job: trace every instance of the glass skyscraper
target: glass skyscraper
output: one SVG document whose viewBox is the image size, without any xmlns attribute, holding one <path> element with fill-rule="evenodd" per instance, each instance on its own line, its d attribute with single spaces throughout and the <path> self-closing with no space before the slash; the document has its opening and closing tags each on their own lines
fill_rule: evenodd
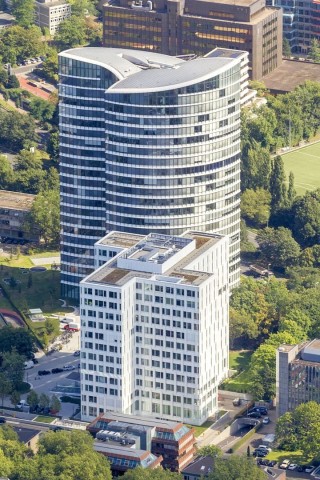
<svg viewBox="0 0 320 480">
<path fill-rule="evenodd" d="M 60 160 L 61 182 L 61 257 L 62 291 L 64 296 L 77 299 L 79 294 L 78 282 L 93 270 L 93 244 L 111 230 L 141 234 L 153 232 L 178 236 L 188 229 L 212 232 L 228 235 L 230 240 L 229 257 L 231 287 L 239 283 L 240 265 L 240 114 L 241 66 L 238 51 L 226 57 L 214 54 L 190 60 L 142 51 L 101 48 L 77 48 L 60 53 Z"/>
</svg>

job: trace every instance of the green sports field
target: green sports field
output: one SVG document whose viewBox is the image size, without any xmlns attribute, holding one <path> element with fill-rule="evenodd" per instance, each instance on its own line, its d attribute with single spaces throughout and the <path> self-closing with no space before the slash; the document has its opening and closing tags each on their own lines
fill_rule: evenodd
<svg viewBox="0 0 320 480">
<path fill-rule="evenodd" d="M 308 190 L 313 190 L 320 187 L 320 142 L 286 154 L 281 154 L 283 161 L 288 181 L 290 171 L 293 171 L 295 182 L 295 188 L 298 194 L 303 194 Z"/>
</svg>

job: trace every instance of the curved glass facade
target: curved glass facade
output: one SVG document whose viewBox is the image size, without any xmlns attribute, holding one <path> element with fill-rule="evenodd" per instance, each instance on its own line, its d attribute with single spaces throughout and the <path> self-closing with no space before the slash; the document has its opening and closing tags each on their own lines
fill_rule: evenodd
<svg viewBox="0 0 320 480">
<path fill-rule="evenodd" d="M 60 139 L 61 175 L 62 277 L 63 295 L 76 298 L 78 294 L 78 282 L 93 268 L 93 243 L 111 230 L 145 234 L 151 232 L 178 235 L 189 229 L 227 234 L 230 238 L 230 286 L 238 284 L 240 270 L 240 64 L 233 62 L 221 72 L 201 81 L 195 79 L 194 83 L 149 92 L 142 88 L 127 92 L 121 90 L 121 81 L 115 85 L 119 78 L 106 67 L 65 57 L 60 54 Z"/>
</svg>

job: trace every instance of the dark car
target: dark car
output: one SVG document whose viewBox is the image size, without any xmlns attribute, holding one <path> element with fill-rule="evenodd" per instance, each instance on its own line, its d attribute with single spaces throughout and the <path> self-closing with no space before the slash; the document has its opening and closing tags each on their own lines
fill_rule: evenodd
<svg viewBox="0 0 320 480">
<path fill-rule="evenodd" d="M 4 417 L 0 417 L 0 424 L 2 424 L 6 423 L 6 418 Z"/>
<path fill-rule="evenodd" d="M 40 362 L 38 360 L 34 358 L 33 360 L 32 360 L 34 364 L 38 364 Z"/>
<path fill-rule="evenodd" d="M 264 450 L 262 450 L 258 449 L 254 451 L 253 454 L 254 457 L 262 457 L 262 458 L 267 456 L 268 454 L 268 452 Z"/>
<path fill-rule="evenodd" d="M 261 413 L 257 411 L 252 411 L 254 412 L 249 412 L 247 416 L 247 417 L 252 418 L 261 418 Z"/>
<path fill-rule="evenodd" d="M 43 412 L 44 415 L 48 415 L 50 412 L 50 408 L 48 407 L 44 407 Z"/>
<path fill-rule="evenodd" d="M 266 407 L 262 406 L 257 406 L 259 407 L 254 407 L 250 410 L 253 411 L 257 411 L 261 413 L 263 415 L 267 415 L 268 413 L 268 411 Z"/>
<path fill-rule="evenodd" d="M 54 368 L 51 370 L 52 374 L 59 373 L 63 372 L 63 369 L 61 368 Z"/>
<path fill-rule="evenodd" d="M 49 425 L 49 428 L 50 430 L 55 432 L 60 431 L 64 430 L 63 429 L 62 427 L 58 426 L 52 426 L 50 427 Z"/>
<path fill-rule="evenodd" d="M 38 370 L 38 375 L 41 376 L 47 375 L 51 374 L 51 371 L 49 370 L 40 370 L 39 372 Z"/>
<path fill-rule="evenodd" d="M 273 461 L 269 461 L 268 464 L 269 467 L 274 467 L 277 463 L 274 459 Z"/>
</svg>

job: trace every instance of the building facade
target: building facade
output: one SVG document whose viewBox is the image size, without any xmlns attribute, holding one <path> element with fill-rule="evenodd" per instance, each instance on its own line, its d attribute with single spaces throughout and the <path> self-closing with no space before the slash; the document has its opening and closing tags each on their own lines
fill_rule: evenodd
<svg viewBox="0 0 320 480">
<path fill-rule="evenodd" d="M 181 423 L 160 420 L 155 418 L 127 415 L 117 413 L 105 412 L 93 421 L 86 429 L 96 437 L 95 450 L 102 449 L 99 439 L 103 440 L 108 439 L 107 450 L 110 443 L 115 441 L 118 448 L 118 452 L 124 454 L 123 446 L 140 450 L 144 452 L 150 452 L 158 458 L 162 467 L 172 471 L 180 471 L 191 461 L 196 450 L 195 445 L 196 441 L 194 435 L 193 429 L 191 429 Z M 117 464 L 117 460 L 112 462 L 112 467 Z M 135 468 L 136 464 L 131 464 L 129 468 Z"/>
<path fill-rule="evenodd" d="M 35 23 L 40 27 L 47 28 L 52 36 L 57 32 L 57 31 L 61 22 L 71 16 L 71 5 L 67 2 L 63 0 L 56 0 L 52 1 L 48 0 L 39 0 L 35 2 Z"/>
<path fill-rule="evenodd" d="M 26 230 L 25 221 L 32 207 L 32 205 L 35 199 L 35 195 L 29 194 L 25 194 L 4 190 L 0 190 L 0 236 L 10 239 L 17 240 L 16 244 L 23 244 L 27 241 L 32 241 L 39 242 L 39 232 Z"/>
<path fill-rule="evenodd" d="M 179 236 L 187 229 L 216 232 L 230 237 L 230 286 L 238 285 L 240 275 L 240 107 L 245 65 L 239 51 L 229 57 L 212 55 L 187 61 L 174 57 L 147 52 L 98 48 L 79 48 L 60 53 L 60 170 L 61 192 L 61 257 L 62 295 L 73 298 L 79 298 L 79 281 L 93 270 L 93 244 L 108 231 L 116 230 L 144 235 L 153 232 Z"/>
<path fill-rule="evenodd" d="M 300 345 L 283 345 L 278 348 L 277 353 L 277 367 L 276 386 L 277 406 L 278 414 L 282 415 L 288 411 L 293 410 L 302 403 L 313 401 L 320 403 L 320 340 L 316 339 Z"/>
<path fill-rule="evenodd" d="M 81 282 L 81 374 L 82 418 L 90 421 L 100 413 L 110 411 L 136 415 L 145 415 L 200 425 L 211 415 L 217 412 L 218 386 L 228 375 L 228 317 L 229 295 L 228 272 L 228 238 L 212 234 L 188 232 L 179 237 L 156 234 L 139 236 L 117 232 L 112 232 L 96 244 L 97 258 L 103 265 Z M 103 263 L 102 257 L 111 258 L 107 263 Z M 122 248 L 118 254 L 115 246 Z"/>
<path fill-rule="evenodd" d="M 204 55 L 214 48 L 218 47 L 236 50 L 246 50 L 249 54 L 249 71 L 252 79 L 260 79 L 281 64 L 282 58 L 282 14 L 281 9 L 273 7 L 266 7 L 265 0 L 218 0 L 214 1 L 194 0 L 159 0 L 149 1 L 113 0 L 106 3 L 103 8 L 103 19 L 104 25 L 103 42 L 106 47 L 135 48 L 172 55 L 184 55 L 189 54 Z"/>
<path fill-rule="evenodd" d="M 318 0 L 309 0 L 305 1 L 291 0 L 267 0 L 267 4 L 275 6 L 283 9 L 283 33 L 289 42 L 292 52 L 306 54 L 310 48 L 312 39 L 315 38 L 320 42 L 320 4 Z"/>
</svg>

